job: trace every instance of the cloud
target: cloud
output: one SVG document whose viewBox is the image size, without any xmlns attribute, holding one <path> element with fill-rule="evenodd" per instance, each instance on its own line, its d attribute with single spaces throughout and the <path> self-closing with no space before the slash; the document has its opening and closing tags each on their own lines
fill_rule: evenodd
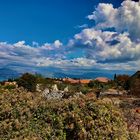
<svg viewBox="0 0 140 140">
<path fill-rule="evenodd" d="M 58 48 L 58 47 L 62 46 L 62 43 L 58 40 L 51 44 L 47 43 L 41 46 L 35 47 L 28 45 L 25 44 L 25 41 L 20 41 L 14 44 L 9 44 L 5 42 L 1 42 L 0 45 L 0 60 L 3 61 L 3 64 L 1 64 L 1 68 L 4 65 L 14 64 L 17 65 L 36 66 L 37 66 L 37 64 L 38 60 L 45 57 L 45 58 L 49 57 L 56 58 L 57 55 L 61 54 L 61 49 Z M 57 48 L 57 51 L 56 49 Z"/>
<path fill-rule="evenodd" d="M 99 51 L 100 53 L 100 49 L 95 50 L 92 48 L 90 48 L 94 50 L 90 51 L 90 49 L 83 48 L 83 50 L 87 52 L 87 54 L 92 56 L 88 57 L 84 57 L 86 56 L 84 55 L 80 57 L 74 56 L 74 58 L 68 59 L 67 56 L 70 52 L 71 56 L 77 50 L 73 49 L 69 52 L 69 47 L 68 50 L 65 48 L 63 54 L 62 52 L 62 48 L 55 50 L 44 49 L 44 45 L 37 47 L 38 48 L 23 44 L 21 46 L 15 47 L 15 45 L 6 43 L 0 43 L 0 59 L 1 67 L 13 68 L 20 72 L 22 71 L 23 72 L 28 70 L 31 71 L 35 71 L 39 68 L 41 69 L 49 67 L 63 69 L 72 69 L 76 70 L 77 68 L 80 69 L 86 69 L 94 69 L 111 70 L 109 69 L 116 70 L 120 69 L 131 70 L 137 68 L 138 68 L 138 64 L 140 64 L 140 62 L 137 64 L 135 61 L 129 62 L 116 63 L 110 62 L 102 62 L 101 60 L 101 53 L 98 54 Z M 93 54 L 91 55 L 91 52 L 93 52 L 96 57 L 92 57 L 94 56 Z M 102 34 L 101 30 L 99 34 Z M 132 66 L 136 66 L 133 69 Z M 65 57 L 62 55 L 65 54 Z M 110 55 L 110 52 L 109 54 L 106 55 Z M 109 40 L 109 39 L 110 38 L 106 39 Z"/>
<path fill-rule="evenodd" d="M 24 47 L 25 45 L 25 41 L 20 41 L 14 44 L 12 44 L 16 47 Z"/>
<path fill-rule="evenodd" d="M 116 62 L 120 63 L 121 62 L 139 60 L 140 58 L 140 43 L 133 42 L 129 36 L 129 34 L 127 33 L 121 33 L 106 31 L 96 30 L 93 28 L 87 28 L 89 29 L 85 29 L 80 33 L 75 35 L 75 37 L 73 41 L 73 46 L 83 46 L 82 49 L 85 49 L 86 53 L 86 57 L 91 59 L 95 59 L 96 61 L 103 62 Z"/>
<path fill-rule="evenodd" d="M 31 70 L 33 71 L 49 67 L 61 69 L 84 69 L 86 72 L 86 69 L 116 70 L 136 70 L 140 69 L 140 23 L 139 25 L 140 17 L 140 7 L 138 3 L 133 1 L 126 0 L 122 3 L 120 7 L 116 8 L 111 4 L 100 3 L 92 14 L 88 16 L 88 20 L 94 20 L 95 24 L 90 29 L 86 24 L 81 26 L 81 32 L 74 35 L 74 37 L 69 40 L 67 44 L 63 44 L 61 41 L 57 40 L 52 43 L 47 43 L 40 45 L 35 41 L 32 45 L 27 45 L 25 41 L 20 41 L 16 43 L 12 44 L 5 42 L 0 42 L 0 61 L 1 67 L 13 67 L 19 71 Z"/>
<path fill-rule="evenodd" d="M 88 26 L 88 24 L 84 24 L 82 25 L 78 25 L 74 28 L 87 28 Z"/>
<path fill-rule="evenodd" d="M 54 47 L 56 48 L 60 48 L 63 44 L 58 40 L 56 40 L 53 44 Z"/>
<path fill-rule="evenodd" d="M 61 66 L 61 68 L 68 67 L 83 67 L 81 66 L 86 67 L 86 66 L 88 67 L 95 66 L 93 65 L 97 63 L 93 60 L 92 60 L 85 58 L 80 58 L 68 59 L 70 60 L 66 59 L 55 59 L 55 60 L 51 58 L 43 58 L 45 59 L 41 59 L 40 62 L 39 64 L 38 62 L 38 66 L 52 66 L 56 65 L 55 66 L 60 68 Z"/>
<path fill-rule="evenodd" d="M 93 20 L 94 20 L 96 24 L 96 28 L 98 29 L 102 29 L 113 28 L 118 32 L 123 32 L 127 31 L 132 39 L 137 40 L 135 39 L 140 39 L 140 23 L 139 25 L 140 17 L 140 4 L 137 2 L 132 1 L 128 0 L 127 0 L 123 2 L 119 8 L 113 8 L 113 5 L 111 4 L 100 3 L 92 14 L 88 16 L 88 19 Z"/>
<path fill-rule="evenodd" d="M 93 67 L 103 68 L 104 65 L 104 69 L 110 68 L 115 69 L 121 67 L 124 69 L 139 69 L 140 51 L 140 23 L 139 25 L 140 17 L 140 7 L 139 3 L 132 1 L 127 0 L 122 3 L 120 7 L 116 8 L 114 8 L 112 4 L 110 4 L 100 3 L 92 14 L 88 16 L 89 21 L 90 20 L 94 20 L 95 21 L 95 25 L 91 28 L 87 28 L 82 30 L 80 33 L 75 35 L 74 38 L 69 41 L 68 45 L 72 49 L 76 51 L 78 47 L 80 51 L 84 50 L 84 56 L 88 59 L 93 60 L 97 63 Z"/>
</svg>

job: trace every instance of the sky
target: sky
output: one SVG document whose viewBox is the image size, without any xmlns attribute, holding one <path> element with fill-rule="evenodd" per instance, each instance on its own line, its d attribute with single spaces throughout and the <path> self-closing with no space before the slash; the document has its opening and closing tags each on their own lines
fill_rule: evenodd
<svg viewBox="0 0 140 140">
<path fill-rule="evenodd" d="M 0 3 L 0 41 L 6 41 L 10 43 L 14 43 L 20 40 L 25 40 L 27 44 L 32 44 L 33 41 L 37 42 L 41 44 L 48 42 L 52 42 L 57 39 L 59 39 L 64 42 L 68 41 L 69 38 L 73 37 L 73 35 L 80 31 L 77 27 L 78 25 L 82 25 L 89 22 L 85 17 L 89 14 L 98 3 L 103 1 L 95 0 L 19 0 L 1 0 Z M 117 0 L 114 0 L 117 6 L 121 3 Z M 109 2 L 112 0 L 106 0 L 105 1 Z"/>
<path fill-rule="evenodd" d="M 0 3 L 0 68 L 8 68 L 20 72 L 38 72 L 44 74 L 46 70 L 53 73 L 58 72 L 73 74 L 85 73 L 98 70 L 102 72 L 107 71 L 136 71 L 140 69 L 140 5 L 138 1 L 125 0 L 127 1 L 119 0 L 19 0 L 1 0 Z"/>
<path fill-rule="evenodd" d="M 76 27 L 83 24 L 89 21 L 84 17 L 89 13 L 90 13 L 94 6 L 92 0 L 19 0 L 1 0 L 0 3 L 0 40 L 3 41 L 7 41 L 10 43 L 14 43 L 20 40 L 25 40 L 27 44 L 31 44 L 34 40 L 35 41 L 41 44 L 48 42 L 52 42 L 57 39 L 59 39 L 63 41 L 64 42 L 68 40 L 71 37 L 78 31 L 80 31 Z"/>
</svg>

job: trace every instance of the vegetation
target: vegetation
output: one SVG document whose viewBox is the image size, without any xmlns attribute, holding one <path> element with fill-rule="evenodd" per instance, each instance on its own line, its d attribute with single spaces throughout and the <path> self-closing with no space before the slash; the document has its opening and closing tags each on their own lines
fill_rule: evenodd
<svg viewBox="0 0 140 140">
<path fill-rule="evenodd" d="M 124 98 L 126 96 L 118 96 L 116 99 L 113 95 L 108 97 L 106 96 L 98 98 L 98 93 L 111 89 L 124 90 L 124 89 L 129 90 L 132 95 L 140 96 L 139 85 L 140 87 L 140 72 L 138 72 L 130 77 L 127 75 L 114 75 L 114 80 L 107 83 L 102 83 L 94 80 L 87 84 L 72 84 L 64 82 L 60 79 L 45 78 L 42 76 L 37 74 L 35 75 L 27 73 L 22 75 L 20 78 L 16 79 L 18 86 L 13 84 L 14 80 L 12 79 L 5 84 L 5 82 L 1 82 L 0 87 L 0 140 L 19 139 L 28 140 L 32 139 L 37 140 L 136 140 L 140 139 L 137 131 L 131 132 L 128 126 L 132 124 L 132 123 L 136 124 L 136 129 L 140 125 L 135 123 L 135 115 L 139 115 L 140 109 L 139 98 L 133 99 L 135 98 L 130 99 Z M 45 99 L 41 92 L 37 92 L 36 89 L 37 84 L 41 85 L 42 92 L 46 88 L 51 88 L 53 84 L 57 84 L 59 90 L 63 90 L 68 86 L 69 90 L 65 95 L 66 97 L 59 100 L 53 100 L 53 101 Z M 85 95 L 79 96 L 72 96 L 77 92 L 81 92 Z M 135 109 L 137 113 L 134 113 Z"/>
<path fill-rule="evenodd" d="M 130 77 L 131 76 L 127 75 L 123 74 L 125 75 L 115 75 L 114 78 L 114 82 L 116 83 L 117 87 L 119 87 L 125 89 L 129 89 L 129 85 L 128 82 Z"/>
<path fill-rule="evenodd" d="M 33 92 L 36 91 L 36 85 L 37 83 L 35 75 L 27 73 L 23 74 L 18 80 L 17 78 L 17 82 L 18 86 L 22 86 L 23 87 L 29 91 Z"/>
<path fill-rule="evenodd" d="M 137 72 L 133 75 L 131 76 L 128 82 L 130 93 L 132 95 L 134 95 L 140 97 L 140 71 Z"/>
<path fill-rule="evenodd" d="M 98 81 L 94 80 L 90 81 L 90 83 L 88 85 L 89 88 L 92 88 L 97 89 L 101 91 L 104 91 L 110 88 L 115 87 L 115 82 L 114 81 L 110 81 L 107 83 L 102 83 Z"/>
<path fill-rule="evenodd" d="M 4 140 L 7 139 L 40 139 L 45 140 L 43 139 L 54 140 L 84 140 L 82 139 L 89 140 L 109 139 L 112 140 L 127 140 L 129 137 L 127 130 L 126 124 L 123 119 L 123 117 L 120 110 L 109 104 L 106 104 L 101 101 L 96 101 L 93 99 L 87 98 L 71 99 L 60 101 L 47 101 L 39 95 L 34 93 L 24 91 L 23 89 L 16 89 L 5 91 L 5 89 L 1 88 L 0 95 L 0 139 Z"/>
</svg>

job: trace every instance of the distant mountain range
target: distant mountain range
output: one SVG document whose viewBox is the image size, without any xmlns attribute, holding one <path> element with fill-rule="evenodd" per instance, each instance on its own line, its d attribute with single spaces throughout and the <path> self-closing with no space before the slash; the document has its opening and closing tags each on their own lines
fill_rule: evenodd
<svg viewBox="0 0 140 140">
<path fill-rule="evenodd" d="M 99 77 L 106 77 L 111 79 L 113 78 L 115 73 L 118 74 L 126 74 L 131 75 L 135 72 L 129 71 L 111 71 L 99 70 L 91 71 L 93 70 L 88 71 L 88 70 L 86 71 L 85 69 L 85 72 L 81 72 L 77 70 L 77 72 L 75 69 L 75 72 L 63 71 L 59 72 L 59 70 L 47 69 L 49 70 L 46 70 L 42 71 L 42 76 L 43 74 L 45 77 L 58 78 L 62 78 L 66 77 L 73 78 L 90 79 L 93 79 Z M 0 71 L 0 81 L 9 79 L 10 78 L 14 78 L 18 77 L 23 74 L 21 73 L 20 73 L 15 70 L 7 68 L 1 68 Z M 39 72 L 36 73 L 41 73 L 41 71 Z"/>
<path fill-rule="evenodd" d="M 88 79 L 94 79 L 98 77 L 106 77 L 112 79 L 114 78 L 114 74 L 126 74 L 131 75 L 135 72 L 126 71 L 128 72 L 114 71 L 96 71 L 90 72 L 86 71 L 88 72 L 78 74 L 74 73 L 76 74 L 73 74 L 69 73 L 71 74 L 61 73 L 54 73 L 54 77 L 61 78 L 67 77 L 71 78 L 75 78 Z"/>
<path fill-rule="evenodd" d="M 76 78 L 89 79 L 93 79 L 99 77 L 105 77 L 112 78 L 113 74 L 107 74 L 92 72 L 88 72 L 90 73 L 75 74 L 71 74 L 59 73 L 54 73 L 54 77 L 61 78 L 67 77 L 72 78 Z"/>
<path fill-rule="evenodd" d="M 15 78 L 21 75 L 21 74 L 16 71 L 15 71 L 11 69 L 5 68 L 1 68 L 0 71 L 0 81 L 9 79 L 10 78 Z"/>
</svg>

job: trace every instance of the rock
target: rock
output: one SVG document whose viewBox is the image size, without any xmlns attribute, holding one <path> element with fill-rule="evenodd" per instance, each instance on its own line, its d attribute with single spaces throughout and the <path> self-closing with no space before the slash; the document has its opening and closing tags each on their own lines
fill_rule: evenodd
<svg viewBox="0 0 140 140">
<path fill-rule="evenodd" d="M 50 92 L 51 91 L 47 88 L 43 91 L 42 95 L 45 97 L 47 97 L 47 96 Z"/>
<path fill-rule="evenodd" d="M 101 94 L 102 96 L 107 95 L 126 95 L 127 93 L 127 91 L 125 90 L 119 91 L 121 90 L 113 89 L 109 89 L 103 92 L 101 92 Z"/>
<path fill-rule="evenodd" d="M 112 98 L 112 102 L 114 105 L 119 107 L 122 101 L 120 99 L 116 98 Z"/>
<path fill-rule="evenodd" d="M 36 90 L 37 92 L 41 92 L 42 90 L 40 88 L 41 84 L 37 84 L 36 86 Z"/>
<path fill-rule="evenodd" d="M 56 86 L 54 84 L 53 90 L 49 90 L 47 87 L 43 92 L 42 95 L 48 100 L 52 100 L 55 99 L 53 100 L 58 99 L 62 99 L 63 95 L 63 92 L 62 91 L 58 91 Z"/>
<path fill-rule="evenodd" d="M 67 99 L 70 98 L 76 98 L 84 96 L 83 95 L 83 93 L 81 92 L 71 93 L 70 94 L 67 86 L 64 90 L 65 91 L 62 91 L 58 90 L 57 85 L 56 84 L 52 86 L 52 90 L 50 90 L 47 88 L 43 91 L 42 95 L 48 100 L 52 100 L 52 99 L 56 100 L 55 99 L 61 100 L 63 98 Z"/>
<path fill-rule="evenodd" d="M 59 91 L 57 85 L 58 84 L 54 84 L 52 87 L 52 91 L 54 92 L 58 92 Z"/>
<path fill-rule="evenodd" d="M 61 92 L 57 93 L 59 92 L 52 92 L 48 94 L 46 98 L 49 100 L 62 99 L 63 93 Z"/>
<path fill-rule="evenodd" d="M 81 91 L 80 92 L 76 92 L 73 96 L 74 98 L 81 97 L 79 96 L 83 95 Z"/>
<path fill-rule="evenodd" d="M 64 88 L 64 92 L 69 92 L 68 86 Z"/>
</svg>

